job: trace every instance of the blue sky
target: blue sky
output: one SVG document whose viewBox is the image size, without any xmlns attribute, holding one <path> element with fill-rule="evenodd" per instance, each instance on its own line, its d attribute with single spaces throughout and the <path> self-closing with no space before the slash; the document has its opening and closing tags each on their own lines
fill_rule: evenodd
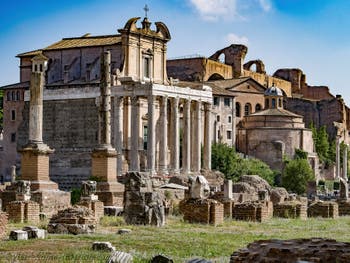
<svg viewBox="0 0 350 263">
<path fill-rule="evenodd" d="M 348 61 L 350 61 L 350 15 L 350 1 L 346 0 L 170 0 L 166 1 L 162 0 L 73 0 L 40 0 L 34 1 L 26 0 L 8 1 L 4 0 L 0 10 L 0 66 L 1 70 L 0 86 L 18 82 L 19 78 L 18 64 L 19 59 L 15 57 L 18 53 L 45 47 L 65 37 L 80 36 L 88 32 L 95 35 L 116 33 L 130 17 L 144 16 L 143 6 L 147 3 L 150 9 L 149 16 L 151 21 L 162 21 L 168 26 L 172 37 L 168 47 L 168 57 L 174 57 L 195 54 L 209 56 L 217 50 L 234 43 L 242 43 L 248 46 L 246 61 L 253 59 L 260 59 L 264 61 L 268 73 L 272 74 L 279 68 L 299 68 L 303 70 L 310 85 L 328 85 L 333 94 L 342 94 L 346 102 L 350 106 L 350 88 L 348 84 Z"/>
</svg>

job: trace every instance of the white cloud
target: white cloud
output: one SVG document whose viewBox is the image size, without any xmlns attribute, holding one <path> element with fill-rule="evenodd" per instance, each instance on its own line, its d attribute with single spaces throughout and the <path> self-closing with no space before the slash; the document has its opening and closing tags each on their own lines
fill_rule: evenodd
<svg viewBox="0 0 350 263">
<path fill-rule="evenodd" d="M 263 10 L 263 11 L 268 12 L 271 10 L 272 6 L 271 1 L 269 0 L 258 0 L 260 5 Z"/>
<path fill-rule="evenodd" d="M 239 44 L 248 45 L 248 41 L 249 42 L 247 37 L 245 36 L 239 36 L 233 33 L 230 33 L 226 35 L 226 41 L 229 45 L 232 44 Z"/>
<path fill-rule="evenodd" d="M 231 19 L 239 17 L 238 13 L 237 12 L 237 1 L 235 0 L 190 0 L 190 3 L 195 7 L 196 11 L 200 14 L 202 18 L 206 20 L 213 21 L 217 20 L 220 18 L 231 18 Z"/>
</svg>

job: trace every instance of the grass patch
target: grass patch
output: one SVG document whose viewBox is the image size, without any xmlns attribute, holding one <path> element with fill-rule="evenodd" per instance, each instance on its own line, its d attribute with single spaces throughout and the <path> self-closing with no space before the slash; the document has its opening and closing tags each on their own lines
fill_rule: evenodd
<svg viewBox="0 0 350 263">
<path fill-rule="evenodd" d="M 204 258 L 217 262 L 228 262 L 230 256 L 235 250 L 246 247 L 251 242 L 261 239 L 285 239 L 318 237 L 327 238 L 333 238 L 337 237 L 338 241 L 350 242 L 350 233 L 344 230 L 350 226 L 350 217 L 342 217 L 334 219 L 311 218 L 307 220 L 291 219 L 273 219 L 263 223 L 226 220 L 222 225 L 216 226 L 197 224 L 188 224 L 179 217 L 169 217 L 166 226 L 161 228 L 150 226 L 126 226 L 122 218 L 104 217 L 95 234 L 85 235 L 49 235 L 48 239 L 44 240 L 14 241 L 0 241 L 0 251 L 1 257 L 0 262 L 12 262 L 16 261 L 23 262 L 105 262 L 109 254 L 108 253 L 92 251 L 91 247 L 94 241 L 109 241 L 119 250 L 133 254 L 134 262 L 148 262 L 155 255 L 161 253 L 169 256 L 176 262 L 180 262 L 197 257 Z M 128 228 L 133 231 L 129 234 L 119 235 L 115 234 L 119 228 Z M 10 229 L 21 228 L 23 225 L 10 224 Z"/>
</svg>

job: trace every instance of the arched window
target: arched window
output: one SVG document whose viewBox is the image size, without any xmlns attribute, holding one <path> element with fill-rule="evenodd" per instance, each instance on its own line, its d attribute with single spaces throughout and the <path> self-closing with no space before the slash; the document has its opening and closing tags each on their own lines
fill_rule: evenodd
<svg viewBox="0 0 350 263">
<path fill-rule="evenodd" d="M 241 107 L 240 103 L 236 102 L 236 117 L 241 117 Z"/>
<path fill-rule="evenodd" d="M 283 99 L 279 98 L 279 104 L 278 102 L 280 108 L 281 106 L 282 108 L 282 100 Z"/>
<path fill-rule="evenodd" d="M 223 53 L 222 52 L 218 58 L 219 62 L 224 63 L 225 63 L 225 54 Z"/>
<path fill-rule="evenodd" d="M 8 90 L 7 95 L 7 101 L 10 101 L 11 99 L 11 94 Z"/>
<path fill-rule="evenodd" d="M 271 101 L 272 105 L 271 104 L 272 108 L 276 108 L 276 99 L 274 98 L 273 97 Z"/>
<path fill-rule="evenodd" d="M 250 103 L 246 103 L 244 109 L 245 116 L 249 115 L 251 112 L 251 104 Z"/>
<path fill-rule="evenodd" d="M 16 94 L 16 100 L 19 101 L 20 99 L 20 91 L 17 91 Z"/>
<path fill-rule="evenodd" d="M 265 109 L 268 109 L 269 107 L 269 99 L 266 98 L 265 101 Z"/>
<path fill-rule="evenodd" d="M 15 101 L 15 91 L 12 91 L 11 96 L 12 100 Z"/>
<path fill-rule="evenodd" d="M 262 108 L 260 104 L 256 104 L 255 109 L 255 111 L 260 111 Z"/>
</svg>

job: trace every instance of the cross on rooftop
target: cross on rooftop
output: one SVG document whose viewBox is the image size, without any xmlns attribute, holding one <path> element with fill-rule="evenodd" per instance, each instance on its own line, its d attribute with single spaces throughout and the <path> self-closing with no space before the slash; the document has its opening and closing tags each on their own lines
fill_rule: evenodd
<svg viewBox="0 0 350 263">
<path fill-rule="evenodd" d="M 147 14 L 149 11 L 149 10 L 147 3 L 143 9 L 145 12 L 145 16 L 147 19 Z"/>
</svg>

